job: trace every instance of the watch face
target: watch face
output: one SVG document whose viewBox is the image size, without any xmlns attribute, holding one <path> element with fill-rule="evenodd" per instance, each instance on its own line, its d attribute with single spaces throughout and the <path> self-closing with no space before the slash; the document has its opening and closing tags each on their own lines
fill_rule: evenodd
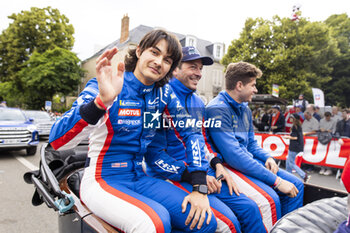
<svg viewBox="0 0 350 233">
<path fill-rule="evenodd" d="M 199 190 L 198 191 L 203 194 L 207 194 L 208 193 L 208 189 L 207 185 L 199 185 Z"/>
</svg>

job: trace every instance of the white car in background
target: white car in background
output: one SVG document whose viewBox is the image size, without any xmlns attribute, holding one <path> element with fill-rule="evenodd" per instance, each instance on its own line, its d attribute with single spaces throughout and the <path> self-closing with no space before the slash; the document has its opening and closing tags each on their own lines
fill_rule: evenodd
<svg viewBox="0 0 350 233">
<path fill-rule="evenodd" d="M 32 120 L 33 124 L 36 125 L 37 129 L 38 132 L 40 137 L 45 136 L 49 136 L 50 132 L 52 126 L 55 121 L 48 113 L 44 111 L 34 110 L 26 110 L 24 111 L 27 117 Z"/>
<path fill-rule="evenodd" d="M 26 149 L 28 155 L 35 155 L 39 141 L 37 129 L 35 125 L 26 117 L 22 110 L 15 108 L 0 107 L 0 150 L 17 150 Z"/>
</svg>

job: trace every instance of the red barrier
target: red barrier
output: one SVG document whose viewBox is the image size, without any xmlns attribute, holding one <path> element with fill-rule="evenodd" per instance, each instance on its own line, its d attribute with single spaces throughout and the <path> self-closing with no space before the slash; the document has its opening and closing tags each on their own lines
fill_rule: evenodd
<svg viewBox="0 0 350 233">
<path fill-rule="evenodd" d="M 336 168 L 343 168 L 345 163 L 347 159 L 350 155 L 350 139 L 343 139 L 344 144 L 341 146 L 336 139 L 332 139 L 332 141 L 326 145 L 319 143 L 317 137 L 304 137 L 304 151 L 302 159 L 302 163 L 306 163 L 310 164 Z M 282 160 L 286 160 L 288 153 L 289 143 L 289 139 L 285 139 L 282 135 L 264 134 L 260 133 L 256 133 L 255 138 L 260 146 L 265 150 L 271 154 L 274 158 Z"/>
</svg>

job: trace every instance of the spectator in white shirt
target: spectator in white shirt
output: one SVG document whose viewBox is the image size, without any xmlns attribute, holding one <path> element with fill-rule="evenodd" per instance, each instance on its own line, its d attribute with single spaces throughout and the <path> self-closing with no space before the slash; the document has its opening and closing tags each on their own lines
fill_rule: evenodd
<svg viewBox="0 0 350 233">
<path fill-rule="evenodd" d="M 326 116 L 320 120 L 320 130 L 324 132 L 329 132 L 333 134 L 335 133 L 336 129 L 336 121 L 332 118 L 331 117 L 331 113 L 329 112 L 325 112 L 324 116 Z M 319 174 L 328 176 L 333 174 L 332 169 L 328 168 L 326 168 L 322 167 L 319 172 Z"/>
<path fill-rule="evenodd" d="M 320 130 L 323 131 L 327 131 L 333 134 L 335 133 L 336 129 L 336 121 L 332 118 L 331 117 L 331 113 L 329 112 L 325 112 L 324 116 L 326 116 L 320 120 Z"/>
<path fill-rule="evenodd" d="M 304 136 L 306 136 L 316 134 L 319 129 L 319 122 L 311 115 L 313 114 L 308 111 L 304 112 L 305 119 L 302 125 L 302 128 Z"/>
<path fill-rule="evenodd" d="M 333 119 L 337 122 L 341 120 L 342 120 L 342 116 L 341 112 L 338 111 L 338 107 L 337 106 L 333 106 L 332 109 L 332 119 Z"/>
</svg>

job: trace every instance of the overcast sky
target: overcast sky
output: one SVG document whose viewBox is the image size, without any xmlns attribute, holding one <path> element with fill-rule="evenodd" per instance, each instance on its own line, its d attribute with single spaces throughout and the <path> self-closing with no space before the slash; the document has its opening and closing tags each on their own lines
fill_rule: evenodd
<svg viewBox="0 0 350 233">
<path fill-rule="evenodd" d="M 228 46 L 233 39 L 237 39 L 244 25 L 245 20 L 249 17 L 261 17 L 265 19 L 271 19 L 274 14 L 283 17 L 291 17 L 293 5 L 301 4 L 302 16 L 307 17 L 312 21 L 322 21 L 332 14 L 350 13 L 350 0 L 333 0 L 329 1 L 317 0 L 223 0 L 175 0 L 171 1 L 165 0 L 71 0 L 0 0 L 0 31 L 6 29 L 11 21 L 6 17 L 14 13 L 19 13 L 23 10 L 28 10 L 33 6 L 42 8 L 50 6 L 57 9 L 69 18 L 75 29 L 75 44 L 73 50 L 82 61 L 94 54 L 96 48 L 106 45 L 120 38 L 121 19 L 125 13 L 130 17 L 130 30 L 141 24 L 154 27 L 161 27 L 174 32 L 192 35 L 213 42 L 223 42 Z"/>
</svg>

